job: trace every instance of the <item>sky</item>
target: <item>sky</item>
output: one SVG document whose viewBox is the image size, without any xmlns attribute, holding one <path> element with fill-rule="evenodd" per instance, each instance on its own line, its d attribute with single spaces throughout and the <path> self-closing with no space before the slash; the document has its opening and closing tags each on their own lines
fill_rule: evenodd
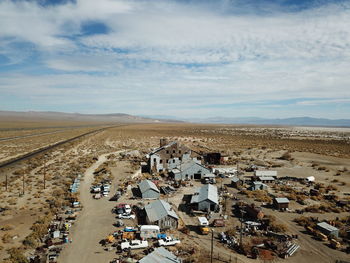
<svg viewBox="0 0 350 263">
<path fill-rule="evenodd" d="M 0 110 L 21 111 L 52 111 L 90 113 L 127 113 L 137 115 L 161 115 L 181 118 L 232 117 L 248 117 L 279 118 L 309 116 L 335 119 L 350 118 L 350 0 L 145 0 L 74 0 L 58 0 L 16 1 L 0 0 Z"/>
</svg>

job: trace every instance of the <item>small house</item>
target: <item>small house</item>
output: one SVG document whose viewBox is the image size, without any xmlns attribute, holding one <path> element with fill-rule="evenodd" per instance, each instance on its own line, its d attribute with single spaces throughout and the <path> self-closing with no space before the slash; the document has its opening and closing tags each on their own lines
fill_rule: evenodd
<svg viewBox="0 0 350 263">
<path fill-rule="evenodd" d="M 153 225 L 157 225 L 159 226 L 161 230 L 168 229 L 177 229 L 178 225 L 178 222 L 179 218 L 176 213 L 173 209 L 170 204 L 162 200 L 157 200 L 147 205 L 146 205 L 144 209 L 146 214 L 146 220 L 147 224 Z"/>
<path fill-rule="evenodd" d="M 251 218 L 255 220 L 257 219 L 261 220 L 264 216 L 264 212 L 263 214 L 261 207 L 258 207 L 253 204 L 249 205 L 247 204 L 244 208 L 244 210 L 249 218 Z"/>
<path fill-rule="evenodd" d="M 155 238 L 157 238 L 158 234 L 160 234 L 160 229 L 158 225 L 142 225 L 140 228 L 140 237 L 144 239 Z"/>
<path fill-rule="evenodd" d="M 157 247 L 159 248 L 155 248 L 153 252 L 150 253 L 137 262 L 139 263 L 164 263 L 182 263 L 182 260 L 174 255 L 174 254 L 163 247 Z"/>
<path fill-rule="evenodd" d="M 160 194 L 160 192 L 156 185 L 151 181 L 149 180 L 142 180 L 138 185 L 141 195 L 143 199 L 155 199 L 159 198 Z"/>
<path fill-rule="evenodd" d="M 325 222 L 321 222 L 316 225 L 317 229 L 327 236 L 331 235 L 335 237 L 338 237 L 339 233 L 339 229 Z"/>
<path fill-rule="evenodd" d="M 235 176 L 235 178 L 234 176 L 231 180 L 231 183 L 232 187 L 238 188 L 238 187 L 242 186 L 243 183 L 241 179 L 240 181 L 240 178 L 239 178 Z"/>
<path fill-rule="evenodd" d="M 289 205 L 289 200 L 286 198 L 274 198 L 273 201 L 273 205 L 276 209 L 280 210 L 284 210 L 288 209 Z"/>
<path fill-rule="evenodd" d="M 249 190 L 253 191 L 258 190 L 267 190 L 268 188 L 268 186 L 267 185 L 263 183 L 258 181 L 254 181 L 250 187 Z"/>
<path fill-rule="evenodd" d="M 205 211 L 209 212 L 210 211 L 217 211 L 219 208 L 219 204 L 218 191 L 216 186 L 209 184 L 203 186 L 196 190 L 196 191 L 192 196 L 191 201 L 191 205 L 193 205 L 194 206 L 196 210 Z"/>
</svg>

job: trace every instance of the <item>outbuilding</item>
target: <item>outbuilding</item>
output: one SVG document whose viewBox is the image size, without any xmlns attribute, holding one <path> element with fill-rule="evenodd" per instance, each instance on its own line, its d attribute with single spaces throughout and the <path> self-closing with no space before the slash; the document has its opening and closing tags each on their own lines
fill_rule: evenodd
<svg viewBox="0 0 350 263">
<path fill-rule="evenodd" d="M 137 262 L 140 263 L 182 263 L 182 260 L 174 255 L 174 254 L 163 247 L 157 247 L 159 248 L 155 248 L 154 251 L 144 257 L 140 260 Z"/>
<path fill-rule="evenodd" d="M 267 185 L 263 183 L 258 181 L 254 181 L 250 187 L 249 190 L 253 191 L 258 190 L 267 190 L 268 188 L 268 186 Z"/>
<path fill-rule="evenodd" d="M 288 198 L 284 198 L 285 197 L 281 198 L 274 198 L 273 200 L 273 204 L 276 209 L 280 210 L 284 210 L 288 209 L 289 205 L 289 201 Z"/>
<path fill-rule="evenodd" d="M 257 177 L 272 177 L 276 178 L 277 176 L 277 171 L 269 170 L 255 170 L 254 175 Z"/>
<path fill-rule="evenodd" d="M 160 194 L 160 192 L 156 185 L 151 181 L 149 180 L 142 180 L 138 185 L 141 195 L 143 199 L 155 199 L 159 198 Z"/>
<path fill-rule="evenodd" d="M 242 186 L 242 180 L 236 176 L 235 176 L 231 179 L 231 183 L 232 187 L 238 188 L 238 187 Z"/>
<path fill-rule="evenodd" d="M 191 201 L 191 206 L 192 204 L 195 208 L 197 210 L 209 212 L 210 211 L 217 211 L 219 208 L 219 206 L 218 191 L 216 186 L 210 184 L 206 184 L 198 189 L 196 191 L 192 196 Z"/>
<path fill-rule="evenodd" d="M 338 237 L 339 233 L 339 229 L 325 222 L 320 222 L 322 223 L 318 223 L 316 227 L 320 231 L 324 234 L 328 236 L 331 235 L 335 237 Z"/>
<path fill-rule="evenodd" d="M 168 203 L 163 200 L 157 200 L 145 206 L 146 220 L 147 224 L 153 225 L 157 225 L 159 226 L 161 230 L 168 229 L 177 229 L 178 225 L 178 220 L 179 218 L 174 210 L 169 203 Z"/>
<path fill-rule="evenodd" d="M 181 180 L 187 180 L 196 179 L 201 180 L 203 176 L 210 173 L 210 169 L 193 160 L 187 160 L 189 161 L 182 162 L 175 168 L 171 170 L 171 175 L 174 179 L 178 181 Z"/>
</svg>

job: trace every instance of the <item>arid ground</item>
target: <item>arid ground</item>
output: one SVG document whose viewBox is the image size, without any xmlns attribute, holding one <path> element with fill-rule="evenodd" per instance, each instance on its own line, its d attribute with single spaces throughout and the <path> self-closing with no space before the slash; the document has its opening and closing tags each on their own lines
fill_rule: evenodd
<svg viewBox="0 0 350 263">
<path fill-rule="evenodd" d="M 219 152 L 227 157 L 226 165 L 237 167 L 242 170 L 252 164 L 278 171 L 279 177 L 287 176 L 303 178 L 314 176 L 317 184 L 342 200 L 349 200 L 350 188 L 350 129 L 342 128 L 271 127 L 226 125 L 168 124 L 128 124 L 99 131 L 53 148 L 22 161 L 1 168 L 0 173 L 1 190 L 0 195 L 0 261 L 9 262 L 21 262 L 16 260 L 23 255 L 27 256 L 36 254 L 35 249 L 41 245 L 40 237 L 46 233 L 50 220 L 64 208 L 72 198 L 82 201 L 82 209 L 72 227 L 71 234 L 72 243 L 63 245 L 63 250 L 57 261 L 64 263 L 77 262 L 108 262 L 116 257 L 115 251 L 105 251 L 98 242 L 116 229 L 112 224 L 116 221 L 110 211 L 116 204 L 105 199 L 93 200 L 88 190 L 95 179 L 94 172 L 102 167 L 107 169 L 107 174 L 112 183 L 112 193 L 123 182 L 133 180 L 135 176 L 148 176 L 139 173 L 140 163 L 146 160 L 145 155 L 158 146 L 160 137 L 178 141 L 199 152 Z M 287 259 L 274 258 L 275 261 L 298 262 L 332 262 L 349 259 L 349 255 L 343 251 L 330 248 L 325 242 L 316 240 L 293 220 L 301 216 L 294 211 L 306 209 L 303 217 L 317 217 L 321 219 L 343 218 L 350 215 L 348 210 L 320 209 L 320 205 L 331 206 L 327 200 L 320 198 L 304 198 L 304 205 L 297 202 L 301 197 L 295 189 L 308 190 L 306 186 L 296 183 L 286 186 L 276 185 L 269 190 L 269 194 L 289 196 L 291 212 L 280 212 L 264 207 L 265 214 L 275 216 L 278 223 L 284 225 L 286 233 L 297 235 L 300 248 L 295 255 Z M 4 121 L 0 133 L 0 164 L 4 162 L 38 149 L 109 125 L 92 123 L 81 125 L 42 122 L 12 126 Z M 192 229 L 189 235 L 179 232 L 173 233 L 182 239 L 182 245 L 179 250 L 194 247 L 197 254 L 192 255 L 194 262 L 209 262 L 210 236 L 201 236 Z M 215 240 L 215 262 L 251 262 L 256 261 L 239 254 Z M 183 194 L 192 194 L 195 186 L 181 187 L 169 201 L 177 207 L 181 204 Z M 232 188 L 228 187 L 229 193 L 243 200 L 252 201 L 262 205 L 264 202 L 258 198 Z M 227 209 L 228 220 L 225 228 L 216 230 L 220 232 L 238 226 L 240 221 Z M 78 193 L 68 194 L 69 186 L 77 175 L 81 175 L 82 180 Z M 179 210 L 181 221 L 184 225 L 195 225 L 194 218 Z M 131 193 L 127 192 L 120 201 L 137 204 L 140 200 L 130 200 Z M 233 200 L 227 199 L 225 207 L 232 206 Z M 220 184 L 229 184 L 229 178 L 225 178 Z M 349 220 L 342 226 L 349 231 Z M 310 205 L 317 209 L 309 209 Z M 131 220 L 129 224 L 137 224 Z M 247 171 L 246 176 L 252 175 Z"/>
</svg>

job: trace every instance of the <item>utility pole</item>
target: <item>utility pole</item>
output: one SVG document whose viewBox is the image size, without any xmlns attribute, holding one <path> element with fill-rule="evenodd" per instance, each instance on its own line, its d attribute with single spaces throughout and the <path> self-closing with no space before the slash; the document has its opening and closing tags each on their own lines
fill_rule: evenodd
<svg viewBox="0 0 350 263">
<path fill-rule="evenodd" d="M 214 231 L 212 228 L 211 232 L 212 230 L 211 244 L 211 263 L 213 262 L 213 249 L 214 235 Z"/>
<path fill-rule="evenodd" d="M 43 184 L 45 190 L 46 187 L 46 165 L 44 165 L 44 169 L 43 180 Z"/>
<path fill-rule="evenodd" d="M 244 214 L 243 210 L 243 206 L 241 206 L 241 218 L 240 222 L 241 220 L 240 233 L 240 246 L 242 246 L 243 242 L 243 212 Z"/>
<path fill-rule="evenodd" d="M 25 177 L 23 172 L 23 189 L 22 193 L 24 196 L 25 190 Z"/>
</svg>

